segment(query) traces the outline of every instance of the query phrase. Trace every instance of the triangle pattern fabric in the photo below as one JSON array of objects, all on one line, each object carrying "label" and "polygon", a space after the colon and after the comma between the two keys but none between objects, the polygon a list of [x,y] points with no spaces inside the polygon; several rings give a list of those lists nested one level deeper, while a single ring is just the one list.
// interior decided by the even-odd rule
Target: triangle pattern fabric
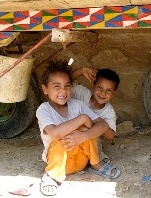
[{"label": "triangle pattern fabric", "polygon": [[7,13],[2,12],[2,14],[0,11],[0,19],[14,18],[14,13],[12,12],[5,12]]},{"label": "triangle pattern fabric", "polygon": [[29,17],[29,12],[27,11],[21,11],[19,12],[14,12],[14,18],[25,18]]},{"label": "triangle pattern fabric", "polygon": [[72,22],[59,22],[59,28],[71,29],[73,26]]},{"label": "triangle pattern fabric", "polygon": [[30,17],[29,17],[25,19],[19,19],[21,18],[14,19],[14,23],[15,25],[24,24],[30,24]]},{"label": "triangle pattern fabric", "polygon": [[118,7],[114,6],[116,7],[111,6],[113,7],[105,7],[105,13],[107,14],[111,13],[109,14],[114,13],[122,13],[122,7],[120,6]]},{"label": "triangle pattern fabric", "polygon": [[93,15],[92,14],[100,15],[104,14],[105,10],[103,6],[102,8],[90,8],[89,13],[89,14]]},{"label": "triangle pattern fabric", "polygon": [[58,10],[56,9],[52,9],[50,10],[43,10],[42,12],[42,16],[58,16]]}]

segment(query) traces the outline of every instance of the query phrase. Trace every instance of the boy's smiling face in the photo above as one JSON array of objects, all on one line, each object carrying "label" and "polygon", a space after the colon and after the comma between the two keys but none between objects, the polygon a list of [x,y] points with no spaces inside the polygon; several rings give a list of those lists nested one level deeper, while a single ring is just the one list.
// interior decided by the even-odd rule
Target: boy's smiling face
[{"label": "boy's smiling face", "polygon": [[43,85],[42,84],[42,89],[45,95],[48,95],[49,101],[54,104],[57,105],[61,105],[59,106],[65,105],[70,98],[71,96],[71,84],[70,80],[69,75],[63,72],[56,72],[52,74],[50,74],[49,79],[47,86]]},{"label": "boy's smiling face", "polygon": [[94,106],[96,106],[96,108],[103,108],[106,102],[110,101],[110,99],[114,96],[115,92],[115,84],[116,86],[115,82],[112,81],[104,78],[99,78],[96,83],[96,84],[93,85],[92,94],[93,94],[92,99],[94,103]]}]

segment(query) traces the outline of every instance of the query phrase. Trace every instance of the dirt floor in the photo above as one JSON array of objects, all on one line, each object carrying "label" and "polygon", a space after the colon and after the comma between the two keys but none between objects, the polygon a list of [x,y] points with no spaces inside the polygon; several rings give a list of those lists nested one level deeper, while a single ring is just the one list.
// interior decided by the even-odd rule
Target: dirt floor
[{"label": "dirt floor", "polygon": [[[151,182],[144,182],[141,177],[151,175],[151,162],[150,158],[151,150],[151,129],[137,129],[135,132],[122,135],[115,139],[114,143],[104,142],[104,146],[103,151],[111,158],[111,164],[117,166],[121,171],[121,176],[115,180],[105,179],[100,176],[89,173],[87,169],[79,173],[68,176],[67,179],[59,189],[58,194],[55,198],[60,198],[67,197],[65,198],[86,197],[97,197],[108,198],[112,197],[127,198],[151,198]],[[45,165],[44,163],[38,160],[43,148],[39,135],[39,130],[36,122],[33,126],[24,133],[17,137],[10,139],[0,139],[0,154],[1,158],[0,169],[0,194],[2,198],[17,197],[21,197],[8,193],[8,191],[13,191],[20,188],[28,188],[30,195],[27,197],[44,197],[39,190],[40,179],[43,173]]]}]

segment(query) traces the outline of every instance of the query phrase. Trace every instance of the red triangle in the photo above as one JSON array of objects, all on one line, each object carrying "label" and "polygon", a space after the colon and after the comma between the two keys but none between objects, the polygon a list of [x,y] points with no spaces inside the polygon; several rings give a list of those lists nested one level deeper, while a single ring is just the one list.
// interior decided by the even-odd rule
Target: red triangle
[{"label": "red triangle", "polygon": [[[117,27],[123,27],[123,22],[119,21],[116,22],[114,21],[114,22],[108,22],[117,25]],[[115,28],[116,28],[116,27]]]},{"label": "red triangle", "polygon": [[27,24],[20,24],[16,26],[21,27],[27,30],[29,29],[29,25]]},{"label": "red triangle", "polygon": [[73,28],[73,24],[71,23],[65,26],[63,26],[63,29],[69,29]]},{"label": "red triangle", "polygon": [[73,9],[76,11],[84,14],[87,15],[90,13],[90,8],[79,8],[77,9]]},{"label": "red triangle", "polygon": [[100,8],[100,10],[93,13],[92,15],[95,14],[93,15],[97,14],[96,15],[104,14],[105,13],[105,9],[104,8]]},{"label": "red triangle", "polygon": [[38,11],[40,12],[36,14],[31,17],[37,18],[41,18],[42,16],[42,11]]},{"label": "red triangle", "polygon": [[74,22],[76,23],[83,26],[88,27],[89,27],[89,22]]},{"label": "red triangle", "polygon": [[52,9],[48,10],[44,10],[47,12],[51,14],[53,14],[57,16],[58,14],[58,9]]},{"label": "red triangle", "polygon": [[11,26],[5,29],[5,31],[12,31],[13,29],[13,25],[11,25]]},{"label": "red triangle", "polygon": [[16,11],[15,13],[17,14],[18,12],[18,15],[24,15],[21,17],[25,16],[23,17],[29,17],[29,11]]},{"label": "red triangle", "polygon": [[101,20],[96,17],[92,15],[90,17],[90,21],[93,22],[101,22]]},{"label": "red triangle", "polygon": [[73,21],[77,20],[78,19],[84,18],[86,16],[73,16]]},{"label": "red triangle", "polygon": [[150,25],[151,24],[151,20],[142,20],[139,22],[143,22]]},{"label": "red triangle", "polygon": [[38,25],[40,23],[42,23],[38,20],[36,20],[36,18],[31,17],[30,19],[30,23],[34,23]]},{"label": "red triangle", "polygon": [[10,24],[10,22],[4,19],[0,19],[0,24],[4,24],[2,25],[6,24]]},{"label": "red triangle", "polygon": [[151,5],[146,5],[142,6],[142,8],[149,9],[151,10]]},{"label": "red triangle", "polygon": [[15,23],[26,19],[24,18],[14,18],[14,23]]},{"label": "red triangle", "polygon": [[127,14],[122,14],[122,20],[125,21],[135,21],[135,19]]},{"label": "red triangle", "polygon": [[150,16],[150,13],[139,13],[138,15],[138,19],[144,18],[145,17]]},{"label": "red triangle", "polygon": [[55,23],[57,22],[48,22],[43,24],[56,28],[60,27],[59,26],[59,22]]},{"label": "red triangle", "polygon": [[132,27],[133,28],[137,28],[138,26],[138,22],[135,23],[128,26],[126,27],[128,28]]},{"label": "red triangle", "polygon": [[0,34],[0,38],[8,38],[5,34],[1,33]]},{"label": "red triangle", "polygon": [[67,18],[60,16],[59,17],[59,22],[70,22],[72,21],[67,19]]},{"label": "red triangle", "polygon": [[118,7],[114,6],[111,6],[106,8],[114,11],[118,13],[122,13],[122,6],[116,6]]}]

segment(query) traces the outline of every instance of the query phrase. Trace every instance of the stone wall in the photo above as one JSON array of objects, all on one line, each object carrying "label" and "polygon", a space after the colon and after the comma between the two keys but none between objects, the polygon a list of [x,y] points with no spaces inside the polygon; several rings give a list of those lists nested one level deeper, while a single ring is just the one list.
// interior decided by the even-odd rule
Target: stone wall
[{"label": "stone wall", "polygon": [[[88,66],[92,66],[96,68],[112,68],[119,74],[121,81],[119,88],[115,97],[113,98],[112,103],[116,110],[118,119],[118,123],[125,121],[132,121],[135,126],[142,125],[149,125],[150,121],[147,116],[144,108],[143,101],[143,88],[147,73],[151,66],[151,29],[120,29],[116,30],[98,30],[99,38],[98,42],[93,44],[89,43],[74,43],[69,47],[59,52],[59,53],[52,57],[52,59],[59,59],[68,60],[73,57],[74,61],[72,67],[75,68],[86,65]],[[33,55],[35,58],[35,66],[37,65],[52,54],[56,52],[63,47],[61,43],[55,43],[47,42],[44,46],[40,47]],[[42,64],[35,70],[35,75],[39,81],[41,74],[44,70],[45,64]],[[79,79],[79,83],[83,83],[86,87],[91,87],[90,83],[83,78]],[[28,36],[25,49],[29,48],[33,37]],[[41,33],[41,37],[42,36],[47,33]]]}]

